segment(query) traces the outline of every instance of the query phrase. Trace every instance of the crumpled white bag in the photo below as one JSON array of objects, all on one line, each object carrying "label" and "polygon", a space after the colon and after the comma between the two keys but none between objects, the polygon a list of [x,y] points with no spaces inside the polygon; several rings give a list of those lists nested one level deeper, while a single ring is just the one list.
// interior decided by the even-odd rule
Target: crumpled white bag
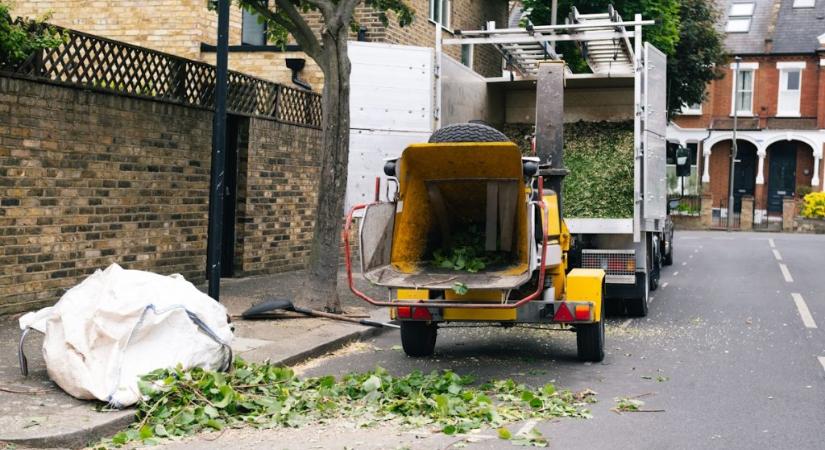
[{"label": "crumpled white bag", "polygon": [[135,404],[141,397],[138,387],[139,376],[160,368],[172,368],[179,364],[186,368],[200,367],[215,370],[226,370],[231,364],[232,354],[229,346],[233,337],[225,308],[179,275],[165,276],[139,270],[125,270],[115,263],[104,270],[99,270],[65,293],[54,306],[26,314],[19,319],[21,330],[34,329],[45,334],[42,351],[50,378],[70,395],[80,399],[99,399],[119,408]]}]

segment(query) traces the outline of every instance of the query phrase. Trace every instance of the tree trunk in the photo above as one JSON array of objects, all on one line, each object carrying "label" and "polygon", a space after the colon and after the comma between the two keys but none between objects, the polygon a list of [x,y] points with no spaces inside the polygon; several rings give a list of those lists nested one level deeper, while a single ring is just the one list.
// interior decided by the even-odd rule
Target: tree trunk
[{"label": "tree trunk", "polygon": [[321,171],[317,186],[318,196],[313,237],[304,288],[298,295],[297,301],[312,304],[324,303],[328,312],[341,312],[341,305],[337,290],[338,271],[342,221],[347,180],[350,120],[349,115],[349,95],[350,63],[347,53],[348,28],[345,24],[338,31],[326,30],[323,35],[324,52],[319,63],[324,73],[322,130],[323,138],[320,155]]}]

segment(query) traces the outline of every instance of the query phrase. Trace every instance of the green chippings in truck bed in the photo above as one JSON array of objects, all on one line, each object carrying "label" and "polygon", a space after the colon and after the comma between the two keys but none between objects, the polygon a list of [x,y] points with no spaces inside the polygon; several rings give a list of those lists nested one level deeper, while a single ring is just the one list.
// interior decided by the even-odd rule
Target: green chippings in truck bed
[{"label": "green chippings in truck bed", "polygon": [[564,179],[563,205],[565,218],[633,218],[634,171],[633,156],[633,122],[577,122],[564,125],[564,165],[571,173]]},{"label": "green chippings in truck bed", "polygon": [[[588,122],[581,121],[564,124],[564,164],[571,172],[565,179],[563,197],[565,218],[629,218],[633,216],[634,171],[633,160],[633,122]],[[531,141],[534,131],[533,124],[505,124],[501,130],[521,148],[523,154],[527,155],[531,153]]]}]

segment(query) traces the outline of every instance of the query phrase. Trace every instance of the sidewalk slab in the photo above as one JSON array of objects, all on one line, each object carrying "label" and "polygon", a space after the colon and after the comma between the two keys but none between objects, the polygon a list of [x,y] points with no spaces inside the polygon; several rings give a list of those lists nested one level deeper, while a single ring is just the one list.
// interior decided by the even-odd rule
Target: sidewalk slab
[{"label": "sidewalk slab", "polygon": [[[101,402],[77,400],[66,394],[48,378],[41,350],[43,339],[39,333],[30,333],[25,346],[29,370],[29,377],[23,377],[18,366],[17,345],[20,334],[17,320],[20,315],[0,317],[0,448],[4,442],[20,446],[43,448],[79,448],[92,444],[121,430],[134,421],[135,410],[100,411]],[[351,342],[377,335],[385,329],[326,319],[296,317],[249,321],[233,318],[236,341],[232,344],[236,355],[250,362],[261,362],[267,360],[274,364],[291,365],[335,350]],[[301,272],[222,281],[222,301],[231,316],[237,317],[250,306],[271,298],[292,298],[300,288]],[[342,300],[346,312],[357,313],[377,321],[388,321],[387,309],[367,308],[346,291],[345,283],[339,283]],[[321,310],[323,305],[300,305]],[[359,288],[369,289],[368,285]]]}]

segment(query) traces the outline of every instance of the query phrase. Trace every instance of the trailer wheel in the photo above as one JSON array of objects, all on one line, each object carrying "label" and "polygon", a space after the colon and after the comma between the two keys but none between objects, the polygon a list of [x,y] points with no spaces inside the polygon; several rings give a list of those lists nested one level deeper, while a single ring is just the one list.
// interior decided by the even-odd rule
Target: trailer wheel
[{"label": "trailer wheel", "polygon": [[650,271],[648,276],[649,284],[649,289],[651,292],[656,290],[659,285],[661,262],[662,259],[661,254],[661,245],[659,239],[654,236],[651,240],[651,250],[648,262],[648,267],[650,267]]},{"label": "trailer wheel", "polygon": [[403,350],[409,357],[425,357],[433,354],[437,336],[437,326],[433,323],[410,321],[402,321],[400,331]]},{"label": "trailer wheel", "polygon": [[597,362],[601,362],[604,358],[605,324],[604,316],[598,323],[578,325],[576,326],[577,348],[578,358],[583,361]]},{"label": "trailer wheel", "polygon": [[461,123],[457,124],[448,125],[437,130],[430,136],[429,141],[431,143],[473,142],[510,142],[510,139],[506,137],[503,133],[490,126],[478,123]]}]

